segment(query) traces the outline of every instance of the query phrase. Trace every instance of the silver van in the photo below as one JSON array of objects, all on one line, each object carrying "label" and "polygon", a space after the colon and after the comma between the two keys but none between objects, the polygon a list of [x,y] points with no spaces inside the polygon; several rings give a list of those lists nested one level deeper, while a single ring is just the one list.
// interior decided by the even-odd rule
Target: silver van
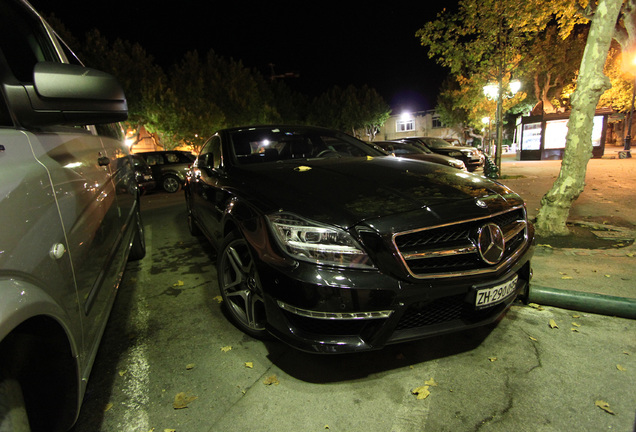
[{"label": "silver van", "polygon": [[124,93],[114,77],[83,66],[53,30],[25,0],[0,0],[0,431],[67,430],[75,423],[95,356],[127,261],[144,258],[145,253],[144,232],[139,210],[139,197],[132,161],[123,140],[123,131],[118,122],[127,118],[127,105]]}]

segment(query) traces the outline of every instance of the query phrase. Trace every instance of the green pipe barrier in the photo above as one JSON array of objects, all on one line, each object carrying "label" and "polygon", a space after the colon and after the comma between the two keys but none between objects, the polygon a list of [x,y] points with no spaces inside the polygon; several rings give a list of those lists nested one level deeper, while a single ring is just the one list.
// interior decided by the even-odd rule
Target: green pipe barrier
[{"label": "green pipe barrier", "polygon": [[543,287],[531,284],[528,296],[528,302],[586,312],[633,319],[636,319],[636,299],[603,295],[576,291],[562,290]]}]

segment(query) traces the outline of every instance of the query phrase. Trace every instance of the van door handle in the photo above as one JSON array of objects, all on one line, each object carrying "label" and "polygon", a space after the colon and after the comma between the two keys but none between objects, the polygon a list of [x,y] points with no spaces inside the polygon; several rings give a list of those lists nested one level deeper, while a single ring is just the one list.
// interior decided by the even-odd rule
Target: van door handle
[{"label": "van door handle", "polygon": [[110,158],[105,156],[103,156],[98,158],[98,165],[101,166],[106,166],[110,164]]}]

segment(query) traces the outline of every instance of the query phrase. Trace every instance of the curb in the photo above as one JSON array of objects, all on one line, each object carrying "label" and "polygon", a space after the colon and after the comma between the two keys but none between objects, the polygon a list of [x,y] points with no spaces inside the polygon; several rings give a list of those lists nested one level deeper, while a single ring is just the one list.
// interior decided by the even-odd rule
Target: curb
[{"label": "curb", "polygon": [[636,299],[612,296],[576,291],[564,290],[539,286],[531,283],[528,295],[528,302],[568,309],[605,315],[636,319]]}]

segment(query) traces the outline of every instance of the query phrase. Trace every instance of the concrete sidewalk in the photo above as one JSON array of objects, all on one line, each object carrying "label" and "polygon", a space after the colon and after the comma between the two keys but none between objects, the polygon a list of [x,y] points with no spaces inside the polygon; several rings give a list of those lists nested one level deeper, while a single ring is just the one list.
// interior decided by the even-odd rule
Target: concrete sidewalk
[{"label": "concrete sidewalk", "polygon": [[[636,319],[636,246],[633,241],[636,235],[636,158],[624,159],[607,157],[590,160],[587,169],[585,190],[573,205],[570,214],[569,222],[605,240],[603,246],[587,247],[560,247],[538,238],[533,265],[534,275],[531,285],[529,301],[536,303],[577,310],[632,318]],[[560,171],[561,161],[517,161],[512,155],[502,158],[502,177],[499,181],[521,195],[527,203],[530,219],[535,220],[542,196],[550,189]],[[616,154],[611,148],[606,154]]]}]

